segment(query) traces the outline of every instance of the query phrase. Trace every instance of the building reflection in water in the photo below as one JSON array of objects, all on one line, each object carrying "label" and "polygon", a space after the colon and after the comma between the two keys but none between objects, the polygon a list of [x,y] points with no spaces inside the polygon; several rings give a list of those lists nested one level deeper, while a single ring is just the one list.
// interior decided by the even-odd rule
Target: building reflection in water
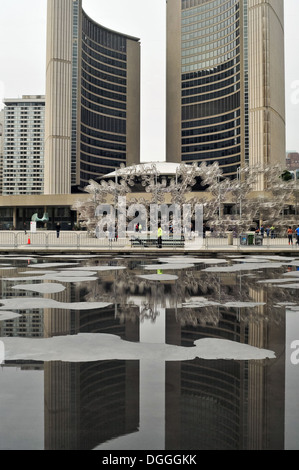
[{"label": "building reflection in water", "polygon": [[[111,306],[100,310],[79,311],[43,309],[45,337],[82,333],[103,333],[117,335],[123,339],[134,342],[144,341],[152,343],[165,342],[173,345],[192,346],[195,340],[208,337],[225,339],[275,351],[276,359],[258,361],[202,360],[168,362],[146,361],[102,361],[87,363],[44,362],[45,392],[45,450],[99,448],[124,449],[129,436],[133,435],[135,448],[168,450],[193,449],[284,449],[284,414],[282,408],[284,400],[285,336],[285,306],[278,307],[278,302],[287,301],[291,295],[290,291],[266,288],[265,284],[253,283],[251,275],[239,273],[207,273],[198,268],[176,271],[177,280],[165,281],[143,279],[138,276],[144,273],[142,263],[122,260],[120,264],[126,263],[126,270],[100,273],[97,282],[66,284],[66,290],[50,297],[64,302],[101,300],[111,302]],[[229,302],[256,302],[257,306],[249,308],[237,306],[227,307],[222,304]]]}]

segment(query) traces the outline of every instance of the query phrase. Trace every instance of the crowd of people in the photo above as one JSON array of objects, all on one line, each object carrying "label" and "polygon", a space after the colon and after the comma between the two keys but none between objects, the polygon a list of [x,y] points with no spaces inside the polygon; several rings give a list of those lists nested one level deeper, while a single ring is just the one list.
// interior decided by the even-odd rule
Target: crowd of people
[{"label": "crowd of people", "polygon": [[[272,224],[272,226],[267,226],[261,225],[261,228],[257,227],[255,233],[262,236],[262,237],[267,236],[267,238],[272,238],[272,239],[276,237],[275,228]],[[286,233],[288,238],[288,243],[289,245],[293,245],[293,241],[295,236],[296,244],[299,245],[299,223],[296,229],[295,229],[291,226],[290,226],[286,229]]]}]

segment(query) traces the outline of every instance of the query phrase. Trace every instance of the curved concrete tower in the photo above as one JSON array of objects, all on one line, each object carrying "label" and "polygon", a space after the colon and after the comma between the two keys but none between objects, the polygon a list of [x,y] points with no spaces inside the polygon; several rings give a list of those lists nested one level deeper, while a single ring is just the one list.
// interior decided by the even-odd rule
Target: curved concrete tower
[{"label": "curved concrete tower", "polygon": [[66,194],[71,192],[70,168],[71,124],[71,101],[72,79],[72,43],[73,39],[72,34],[73,0],[48,0],[47,9],[47,41],[46,64],[46,102],[45,125],[45,194]]},{"label": "curved concrete tower", "polygon": [[[167,2],[167,91],[166,160],[170,161],[191,163],[195,162],[211,164],[218,161],[225,176],[236,177],[239,167],[246,163],[260,166],[285,162],[284,43],[284,0],[172,0]],[[262,177],[257,189],[261,190],[265,189]]]}]

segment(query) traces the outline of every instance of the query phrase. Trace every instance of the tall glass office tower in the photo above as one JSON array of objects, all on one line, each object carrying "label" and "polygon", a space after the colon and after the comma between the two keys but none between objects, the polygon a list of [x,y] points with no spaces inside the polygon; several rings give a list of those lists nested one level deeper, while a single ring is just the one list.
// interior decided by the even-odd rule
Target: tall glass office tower
[{"label": "tall glass office tower", "polygon": [[96,179],[114,170],[124,163],[125,165],[139,163],[140,159],[140,43],[139,39],[108,29],[91,19],[82,8],[82,0],[48,0],[47,23],[46,111],[45,116],[45,194],[69,194],[74,187],[84,188],[91,179]]},{"label": "tall glass office tower", "polygon": [[277,163],[285,161],[284,57],[283,0],[172,0],[167,2],[167,108],[166,131],[166,160],[190,163],[194,162],[211,164],[217,160],[226,176],[236,176],[238,167],[244,163],[257,164]]}]

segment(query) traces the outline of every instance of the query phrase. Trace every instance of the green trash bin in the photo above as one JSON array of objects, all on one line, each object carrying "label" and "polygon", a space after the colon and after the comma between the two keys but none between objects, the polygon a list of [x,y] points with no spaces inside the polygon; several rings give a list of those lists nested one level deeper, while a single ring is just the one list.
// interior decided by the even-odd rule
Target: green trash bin
[{"label": "green trash bin", "polygon": [[248,237],[248,245],[253,245],[254,243],[254,235],[252,234],[248,234],[247,239]]}]

